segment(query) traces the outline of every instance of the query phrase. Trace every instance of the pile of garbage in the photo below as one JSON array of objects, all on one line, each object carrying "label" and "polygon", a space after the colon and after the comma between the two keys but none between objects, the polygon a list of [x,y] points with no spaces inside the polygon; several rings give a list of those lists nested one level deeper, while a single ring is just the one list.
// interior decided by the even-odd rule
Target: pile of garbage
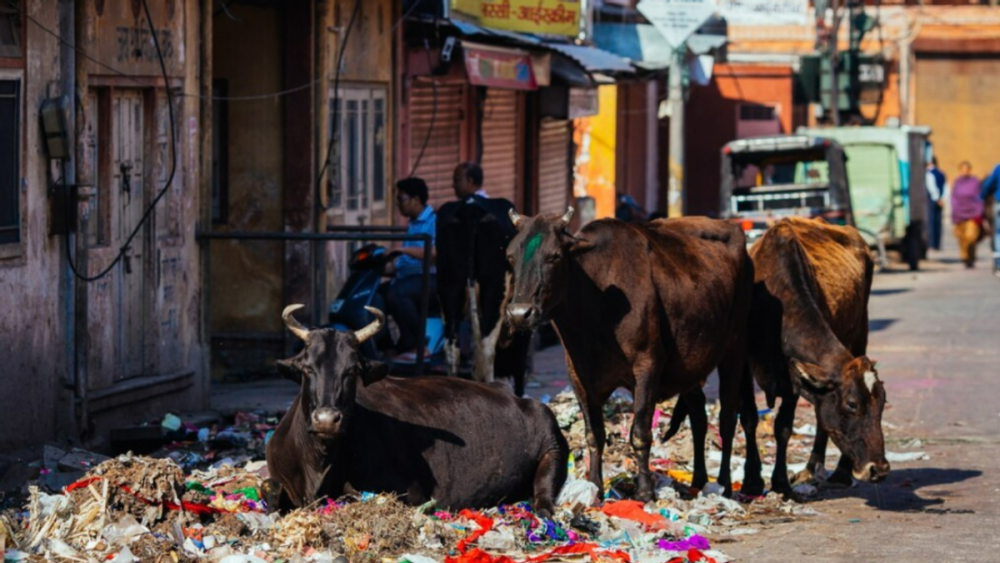
[{"label": "pile of garbage", "polygon": [[[632,403],[627,394],[615,394],[605,411],[608,441],[604,459],[606,482],[604,499],[584,476],[588,463],[582,416],[573,394],[567,390],[548,402],[570,442],[569,478],[557,502],[558,510],[552,519],[539,518],[527,502],[481,510],[444,511],[432,503],[410,508],[391,496],[370,493],[322,501],[284,515],[269,512],[260,490],[268,471],[262,455],[277,418],[242,412],[232,426],[189,427],[170,417],[162,421],[183,437],[149,456],[126,454],[92,465],[73,482],[47,493],[37,482],[30,486],[27,503],[0,514],[0,549],[5,561],[64,561],[128,563],[135,561],[209,561],[225,563],[295,562],[380,563],[528,563],[588,559],[596,563],[682,563],[698,561],[723,563],[729,560],[719,545],[768,526],[818,514],[810,506],[783,501],[774,494],[750,503],[725,498],[713,483],[702,491],[690,490],[691,436],[687,427],[668,443],[655,445],[651,457],[656,479],[655,500],[645,504],[632,499],[635,489],[635,469],[628,440]],[[789,452],[793,461],[805,462],[811,443],[808,422],[798,429]],[[720,458],[714,413],[709,443],[709,474],[716,475]],[[759,435],[763,454],[774,451],[768,412],[764,411]],[[654,423],[662,432],[673,410],[670,402],[659,405]],[[743,458],[736,454],[733,467],[739,480]],[[741,437],[736,452],[746,451]]]}]

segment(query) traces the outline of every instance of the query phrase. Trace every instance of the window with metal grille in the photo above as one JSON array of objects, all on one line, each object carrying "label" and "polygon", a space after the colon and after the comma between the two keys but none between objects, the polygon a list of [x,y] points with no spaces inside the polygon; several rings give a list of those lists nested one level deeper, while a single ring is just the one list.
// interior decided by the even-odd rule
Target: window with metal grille
[{"label": "window with metal grille", "polygon": [[331,111],[330,133],[337,131],[339,160],[330,164],[336,167],[329,176],[330,207],[348,212],[363,212],[371,208],[384,208],[386,195],[386,101],[385,88],[341,88],[335,107],[332,91],[330,95]]},{"label": "window with metal grille", "polygon": [[18,58],[22,56],[21,41],[21,17],[18,11],[6,1],[0,4],[0,57],[13,58]]},{"label": "window with metal grille", "polygon": [[740,105],[739,112],[739,119],[746,121],[772,121],[777,119],[776,108],[773,106],[757,104],[749,104],[745,103]]},{"label": "window with metal grille", "polygon": [[20,80],[0,80],[0,244],[19,243],[21,239],[19,184],[20,172]]}]

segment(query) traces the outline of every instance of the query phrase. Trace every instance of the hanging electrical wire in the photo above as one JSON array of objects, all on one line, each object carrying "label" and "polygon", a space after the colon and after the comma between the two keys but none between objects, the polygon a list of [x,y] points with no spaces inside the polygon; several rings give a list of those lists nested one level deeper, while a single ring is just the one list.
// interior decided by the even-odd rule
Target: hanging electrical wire
[{"label": "hanging electrical wire", "polygon": [[339,143],[340,111],[340,79],[348,41],[361,7],[361,0],[356,0],[339,49],[333,88],[334,92],[331,122],[330,142],[328,144],[324,163],[317,175],[315,183],[315,189],[317,200],[321,189],[323,176],[330,166],[335,144]]},{"label": "hanging electrical wire", "polygon": [[[132,242],[152,215],[157,205],[171,187],[176,174],[177,161],[176,146],[176,125],[173,104],[173,97],[169,84],[169,78],[155,26],[146,0],[142,0],[143,7],[150,30],[162,75],[167,101],[167,106],[170,128],[171,166],[169,175],[165,183],[149,206],[120,249],[112,262],[96,275],[91,276],[84,272],[79,272],[74,261],[70,246],[70,237],[65,237],[67,249],[67,260],[74,275],[78,278],[89,283],[99,280],[109,274],[122,259],[129,248]],[[80,233],[79,236],[86,236],[86,233]]]},{"label": "hanging electrical wire", "polygon": [[[430,138],[434,129],[436,121],[438,100],[437,80],[432,76],[431,82],[432,90],[432,110],[430,123],[428,128],[420,151],[408,176],[413,177],[421,162],[429,143]],[[430,50],[428,41],[425,37],[424,42],[425,55],[427,58],[428,68],[433,69],[433,65],[430,56]]]}]

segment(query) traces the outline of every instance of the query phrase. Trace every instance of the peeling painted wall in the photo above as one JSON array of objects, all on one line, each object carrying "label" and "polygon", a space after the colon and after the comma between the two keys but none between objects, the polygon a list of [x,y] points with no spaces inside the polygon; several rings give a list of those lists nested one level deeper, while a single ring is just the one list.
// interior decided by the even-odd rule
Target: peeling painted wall
[{"label": "peeling painted wall", "polygon": [[[281,131],[283,97],[259,100],[235,100],[226,103],[228,118],[229,201],[227,222],[213,226],[216,231],[278,232],[283,230],[282,201],[284,155]],[[210,328],[213,333],[278,333],[283,329],[280,319],[284,244],[277,242],[248,241],[213,241],[211,248],[211,307]],[[274,9],[235,5],[229,10],[238,21],[222,16],[215,18],[213,32],[214,78],[227,84],[227,97],[249,96],[282,90],[280,27],[280,11]]]},{"label": "peeling painted wall", "polygon": [[[16,71],[22,81],[21,157],[21,255],[0,260],[0,291],[4,305],[0,310],[0,440],[0,450],[40,441],[54,435],[60,418],[59,382],[68,374],[64,344],[68,319],[60,293],[60,277],[63,271],[60,249],[63,239],[48,236],[50,214],[48,205],[46,167],[37,120],[37,111],[41,100],[47,96],[49,83],[60,81],[58,42],[34,25],[23,27],[27,60],[23,71],[4,70],[5,77]],[[59,29],[55,2],[31,2],[28,7],[30,14],[49,28]]]},{"label": "peeling painted wall", "polygon": [[[198,98],[186,97],[176,99],[177,167],[175,178],[130,258],[131,275],[118,266],[109,276],[89,286],[89,390],[103,394],[101,412],[94,412],[97,431],[111,424],[144,420],[152,414],[151,405],[164,409],[202,408],[207,396],[202,365],[199,250],[193,235],[199,214],[198,177]],[[64,237],[49,236],[48,163],[44,155],[38,124],[38,108],[45,97],[61,95],[59,41],[31,22],[24,27],[27,57],[23,91],[24,104],[21,171],[24,178],[21,256],[0,260],[0,291],[11,306],[0,308],[0,367],[0,450],[70,436],[72,396],[61,384],[71,382],[72,290],[63,253]],[[120,3],[100,3],[106,10],[97,14],[95,3],[88,6],[95,31],[93,44],[81,40],[78,47],[131,78],[111,77],[106,69],[90,77],[91,88],[104,88],[111,97],[130,90],[144,107],[131,113],[144,128],[136,144],[144,156],[127,191],[121,183],[104,182],[98,188],[107,190],[108,230],[106,245],[89,252],[91,275],[110,262],[145,207],[166,182],[169,151],[165,98],[157,63],[149,61],[149,36],[138,31],[137,51],[115,51],[119,34],[129,35],[146,22],[117,12]],[[175,0],[152,5],[157,30],[168,30],[161,38],[169,41],[168,68],[176,92],[198,91],[198,0]],[[57,2],[23,2],[30,16],[51,30],[58,30]],[[122,292],[123,280],[141,279],[140,290],[127,299]],[[143,390],[139,395],[119,392],[124,381]],[[102,145],[98,152],[107,154],[112,148]],[[88,116],[98,108],[82,108]],[[134,213],[124,211],[132,201]],[[161,380],[174,377],[170,385]]]}]

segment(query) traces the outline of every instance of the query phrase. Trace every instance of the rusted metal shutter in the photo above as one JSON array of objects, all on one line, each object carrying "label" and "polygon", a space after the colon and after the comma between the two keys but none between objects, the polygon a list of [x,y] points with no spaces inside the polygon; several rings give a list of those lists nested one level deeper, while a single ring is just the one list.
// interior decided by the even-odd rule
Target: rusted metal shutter
[{"label": "rusted metal shutter", "polygon": [[518,95],[517,91],[489,88],[482,115],[481,132],[483,146],[482,163],[484,174],[484,186],[489,196],[495,198],[505,198],[517,204],[516,198],[518,171],[517,153],[518,111]]},{"label": "rusted metal shutter", "polygon": [[413,175],[424,179],[429,188],[429,203],[437,209],[442,203],[454,199],[452,180],[454,169],[462,160],[462,132],[465,97],[465,85],[437,85],[436,89],[430,84],[417,84],[409,91],[410,129],[410,170],[420,160]]},{"label": "rusted metal shutter", "polygon": [[539,136],[538,187],[538,213],[564,213],[568,204],[571,184],[569,159],[571,135],[570,121],[565,120],[543,119],[540,125]]}]

